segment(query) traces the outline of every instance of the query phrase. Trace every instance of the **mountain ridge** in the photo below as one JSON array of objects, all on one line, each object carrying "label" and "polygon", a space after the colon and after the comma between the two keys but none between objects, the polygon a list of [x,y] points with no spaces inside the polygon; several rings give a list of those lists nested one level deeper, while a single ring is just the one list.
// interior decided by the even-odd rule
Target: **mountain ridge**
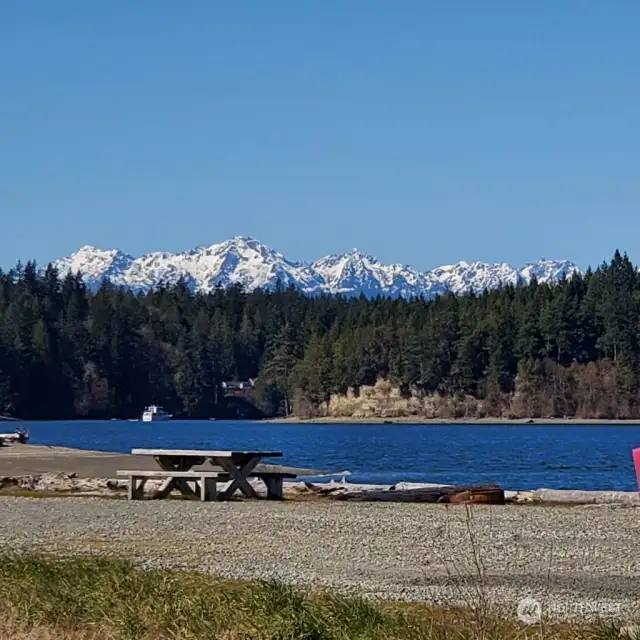
[{"label": "mountain ridge", "polygon": [[304,293],[314,296],[321,293],[371,297],[382,296],[410,298],[417,297],[431,298],[438,294],[479,292],[508,284],[529,283],[534,275],[539,282],[554,282],[582,270],[569,260],[540,260],[516,269],[507,263],[461,262],[421,272],[402,264],[385,264],[358,249],[346,253],[326,255],[313,262],[298,262],[289,260],[279,252],[249,236],[236,236],[230,240],[177,253],[153,252],[136,257],[116,249],[101,249],[86,244],[76,252],[51,264],[62,274],[81,272],[87,285],[94,290],[106,278],[116,285],[144,292],[162,285],[171,285],[183,279],[193,291],[208,293],[218,286],[240,285],[248,289],[273,288],[279,280],[285,286],[292,285]]}]

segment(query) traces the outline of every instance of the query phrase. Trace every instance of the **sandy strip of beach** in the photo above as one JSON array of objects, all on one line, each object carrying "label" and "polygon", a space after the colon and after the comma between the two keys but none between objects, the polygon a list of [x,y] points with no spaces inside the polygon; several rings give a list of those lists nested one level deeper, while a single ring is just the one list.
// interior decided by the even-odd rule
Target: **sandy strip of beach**
[{"label": "sandy strip of beach", "polygon": [[[74,474],[80,478],[115,478],[117,469],[158,470],[158,464],[150,456],[135,456],[128,454],[115,453],[51,446],[23,444],[15,444],[7,447],[0,447],[0,477],[34,476],[40,474]],[[321,475],[323,471],[312,469],[305,469],[279,465],[261,465],[301,475]]]},{"label": "sandy strip of beach", "polygon": [[347,504],[330,501],[278,503],[259,501],[202,504],[177,500],[132,502],[76,497],[49,499],[0,497],[0,546],[6,551],[20,550],[121,555],[137,559],[144,566],[197,570],[238,579],[279,579],[296,585],[315,586],[347,593],[448,605],[470,605],[484,598],[504,612],[514,614],[522,597],[539,599],[545,611],[553,617],[579,619],[605,617],[630,620],[640,612],[639,508],[604,506],[562,507],[457,507],[422,504]]}]

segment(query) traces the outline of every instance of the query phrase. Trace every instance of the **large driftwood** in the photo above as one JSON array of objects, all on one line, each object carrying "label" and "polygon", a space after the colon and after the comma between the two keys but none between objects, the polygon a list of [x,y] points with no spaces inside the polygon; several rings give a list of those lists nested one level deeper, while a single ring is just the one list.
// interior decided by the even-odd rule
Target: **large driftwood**
[{"label": "large driftwood", "polygon": [[29,438],[28,434],[22,430],[18,430],[13,433],[0,433],[0,446],[7,444],[11,444],[16,443],[25,444],[28,442]]},{"label": "large driftwood", "polygon": [[[479,502],[504,503],[504,491],[496,485],[471,485],[469,486],[458,486],[423,488],[400,490],[379,490],[337,493],[329,496],[333,499],[360,502],[409,502],[442,503],[456,502],[460,503]],[[488,500],[484,499],[489,496]]]},{"label": "large driftwood", "polygon": [[608,491],[561,490],[545,489],[539,489],[529,493],[528,497],[530,502],[543,504],[574,504],[578,505],[593,504],[622,504],[631,506],[636,505],[640,506],[640,492]]},{"label": "large driftwood", "polygon": [[14,442],[12,441],[18,442],[20,438],[19,434],[15,433],[0,433],[0,441],[1,441]]}]

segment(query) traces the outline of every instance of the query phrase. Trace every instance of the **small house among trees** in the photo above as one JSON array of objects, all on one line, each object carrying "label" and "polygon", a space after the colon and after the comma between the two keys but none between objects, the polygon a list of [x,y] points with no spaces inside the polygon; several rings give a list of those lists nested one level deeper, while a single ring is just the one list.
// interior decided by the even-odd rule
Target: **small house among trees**
[{"label": "small house among trees", "polygon": [[239,392],[252,390],[256,387],[252,378],[247,381],[223,381],[221,384],[224,393]]}]

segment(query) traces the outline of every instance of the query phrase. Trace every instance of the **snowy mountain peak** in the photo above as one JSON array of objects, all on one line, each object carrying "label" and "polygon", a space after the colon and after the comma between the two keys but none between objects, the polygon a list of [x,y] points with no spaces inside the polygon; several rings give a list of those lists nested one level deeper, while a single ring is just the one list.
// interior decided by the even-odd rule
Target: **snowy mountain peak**
[{"label": "snowy mountain peak", "polygon": [[541,283],[555,282],[570,276],[576,272],[581,272],[581,270],[576,264],[566,260],[551,260],[543,259],[537,262],[525,265],[519,272],[521,278],[528,283],[535,277]]},{"label": "snowy mountain peak", "polygon": [[182,279],[195,291],[208,292],[220,286],[240,285],[249,290],[257,288],[272,288],[279,282],[286,286],[292,285],[306,294],[331,294],[402,297],[432,297],[436,294],[478,292],[504,285],[530,281],[534,277],[540,282],[553,282],[580,270],[575,264],[568,261],[542,260],[517,269],[505,263],[460,262],[421,273],[406,265],[382,263],[375,258],[356,249],[344,254],[331,254],[311,263],[294,262],[250,236],[237,236],[224,242],[179,253],[153,252],[136,258],[116,249],[104,250],[88,245],[82,247],[75,253],[54,263],[61,274],[81,272],[89,287],[96,288],[105,277],[115,284],[139,291],[146,291],[162,285],[170,285]]},{"label": "snowy mountain peak", "polygon": [[263,251],[276,253],[274,251],[254,238],[249,236],[236,236],[228,240],[211,246],[211,249],[218,250],[218,251],[233,250],[241,252],[248,251],[256,251],[261,252]]},{"label": "snowy mountain peak", "polygon": [[454,293],[459,294],[471,291],[480,293],[486,289],[493,289],[506,284],[516,285],[519,280],[517,270],[505,263],[498,263],[492,264],[480,262],[458,262],[457,264],[444,266],[433,270],[433,274],[437,279],[441,283]]},{"label": "snowy mountain peak", "polygon": [[119,281],[119,276],[128,270],[134,261],[134,257],[116,249],[106,250],[100,249],[90,245],[84,245],[77,252],[66,258],[56,261],[55,265],[61,273],[74,272],[81,272],[87,281],[100,281],[105,278],[109,278],[116,284],[127,284]]}]

